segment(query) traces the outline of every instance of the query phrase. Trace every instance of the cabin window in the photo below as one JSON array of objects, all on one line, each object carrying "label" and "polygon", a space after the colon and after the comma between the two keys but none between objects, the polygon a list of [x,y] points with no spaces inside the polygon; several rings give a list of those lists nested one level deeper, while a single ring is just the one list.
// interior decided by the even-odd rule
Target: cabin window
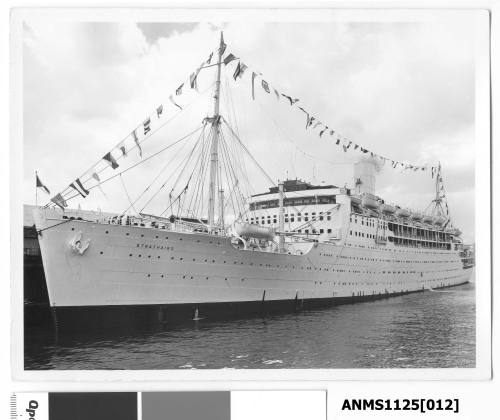
[{"label": "cabin window", "polygon": [[321,229],[319,230],[320,234],[324,233],[324,229]]},{"label": "cabin window", "polygon": [[332,229],[327,229],[327,233],[332,233]]}]

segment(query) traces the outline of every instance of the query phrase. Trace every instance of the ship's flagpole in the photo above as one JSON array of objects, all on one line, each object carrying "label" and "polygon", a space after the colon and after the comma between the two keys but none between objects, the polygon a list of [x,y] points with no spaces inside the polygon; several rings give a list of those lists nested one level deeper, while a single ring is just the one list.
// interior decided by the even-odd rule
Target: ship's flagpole
[{"label": "ship's flagpole", "polygon": [[224,45],[223,32],[221,32],[220,39],[220,45],[218,50],[217,73],[217,77],[215,85],[214,100],[214,113],[212,122],[213,132],[210,155],[209,191],[208,212],[208,227],[210,232],[212,232],[215,226],[214,214],[215,210],[216,181],[218,162],[218,145],[220,130],[220,103],[221,67],[222,57],[224,50]]},{"label": "ship's flagpole", "polygon": [[[38,206],[38,186],[36,181],[35,183],[35,202],[37,208]],[[35,169],[35,176],[37,182],[38,176],[37,172]]]}]

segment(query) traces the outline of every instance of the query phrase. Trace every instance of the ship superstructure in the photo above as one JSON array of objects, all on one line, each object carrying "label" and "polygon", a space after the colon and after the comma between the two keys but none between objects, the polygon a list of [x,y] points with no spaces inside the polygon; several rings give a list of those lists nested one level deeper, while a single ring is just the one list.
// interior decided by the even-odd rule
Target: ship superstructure
[{"label": "ship superstructure", "polygon": [[[469,278],[472,267],[465,253],[458,229],[451,227],[450,217],[443,207],[444,199],[441,170],[436,175],[436,195],[432,206],[422,213],[387,203],[375,194],[375,180],[371,161],[366,159],[358,165],[352,186],[316,185],[295,178],[275,182],[266,174],[271,186],[268,191],[250,194],[242,184],[245,166],[235,151],[253,158],[237,133],[220,113],[221,74],[225,46],[222,36],[217,55],[216,71],[213,115],[203,119],[199,132],[169,195],[169,204],[166,211],[158,215],[141,212],[130,213],[134,201],[123,214],[98,219],[70,218],[53,205],[34,211],[51,307],[58,322],[68,318],[72,327],[77,320],[88,326],[118,318],[134,323],[149,320],[167,322],[266,312],[272,310],[295,310],[315,306],[372,299],[465,283]],[[104,158],[115,170],[119,165],[109,153]],[[64,208],[62,195],[53,202]],[[144,122],[144,134],[148,133],[150,122]],[[101,179],[93,172],[87,180]],[[140,147],[134,130],[133,140]],[[231,157],[235,157],[238,164],[231,164]],[[90,192],[84,188],[80,195]]]}]

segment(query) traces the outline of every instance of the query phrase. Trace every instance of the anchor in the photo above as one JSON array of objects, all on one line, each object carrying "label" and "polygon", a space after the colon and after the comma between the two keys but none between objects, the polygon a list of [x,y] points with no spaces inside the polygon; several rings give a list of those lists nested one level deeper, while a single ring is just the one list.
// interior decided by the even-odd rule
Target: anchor
[{"label": "anchor", "polygon": [[83,255],[88,248],[90,244],[90,240],[82,241],[82,233],[80,230],[75,236],[69,243],[70,247],[72,251],[80,255]]}]

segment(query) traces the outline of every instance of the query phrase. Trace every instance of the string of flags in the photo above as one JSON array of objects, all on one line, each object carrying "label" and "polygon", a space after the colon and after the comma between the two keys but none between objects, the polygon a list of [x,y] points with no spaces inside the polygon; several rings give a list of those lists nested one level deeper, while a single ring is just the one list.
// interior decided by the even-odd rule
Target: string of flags
[{"label": "string of flags", "polygon": [[[421,171],[431,171],[432,179],[437,174],[438,170],[437,166],[421,165],[417,165],[390,159],[374,152],[365,147],[343,137],[334,130],[314,116],[309,113],[304,107],[297,105],[300,101],[299,99],[279,91],[275,88],[271,86],[269,82],[263,78],[261,72],[251,68],[251,97],[255,101],[256,93],[257,79],[260,79],[260,85],[263,91],[267,94],[274,93],[278,102],[281,98],[285,98],[288,104],[295,107],[304,113],[305,119],[305,129],[317,131],[319,138],[324,138],[329,137],[335,142],[334,144],[342,148],[345,153],[349,150],[356,150],[373,158],[381,160],[383,164],[390,163],[393,168],[405,171],[409,170],[414,172]],[[230,62],[238,60],[236,67],[233,74],[233,78],[236,82],[244,73],[249,67],[232,53],[229,53],[224,59],[224,64],[229,64]]]},{"label": "string of flags", "polygon": [[[166,116],[167,110],[164,104],[160,104],[155,110],[152,116],[149,116],[124,139],[110,151],[103,156],[101,160],[82,176],[71,182],[65,190],[57,194],[50,199],[52,203],[64,210],[68,206],[67,202],[70,195],[75,193],[84,198],[90,194],[90,188],[97,186],[104,195],[101,185],[101,180],[99,173],[108,167],[115,171],[120,166],[119,159],[128,157],[131,150],[136,148],[141,159],[143,155],[143,149],[141,144],[144,139],[152,134],[155,129],[155,124]],[[210,52],[207,59],[203,60],[201,64],[191,73],[186,81],[179,84],[174,93],[168,96],[168,104],[175,108],[177,112],[183,111],[183,106],[179,99],[182,95],[186,93],[186,87],[198,92],[198,76],[202,69],[211,64],[213,58],[214,52]],[[42,189],[50,195],[50,192],[37,175],[36,182],[36,187]],[[243,64],[239,67],[238,74],[234,77],[241,77],[247,67]],[[225,58],[223,63],[227,65],[230,62],[238,58],[229,55]],[[224,43],[220,54],[224,54],[226,47]],[[93,186],[86,186],[90,181]],[[99,165],[103,161],[106,165]]]}]

